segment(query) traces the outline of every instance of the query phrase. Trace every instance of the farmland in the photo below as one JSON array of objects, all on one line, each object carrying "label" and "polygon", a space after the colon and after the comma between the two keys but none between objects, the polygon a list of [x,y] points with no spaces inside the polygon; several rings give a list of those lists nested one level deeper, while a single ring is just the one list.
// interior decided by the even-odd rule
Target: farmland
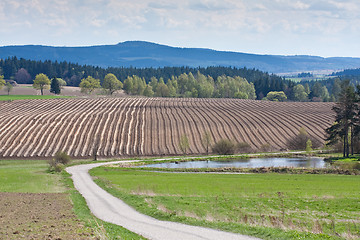
[{"label": "farmland", "polygon": [[269,144],[274,151],[287,148],[287,140],[296,135],[301,127],[305,128],[310,135],[319,140],[324,141],[324,129],[330,126],[333,120],[332,103],[322,103],[276,102],[245,100],[225,99],[120,98],[71,98],[73,99],[24,100],[0,103],[0,157],[13,158],[50,157],[60,150],[65,151],[73,157],[84,158],[91,156],[95,148],[98,156],[104,157],[171,155],[183,154],[178,144],[182,135],[186,135],[189,140],[189,154],[199,154],[207,152],[201,143],[203,133],[209,131],[214,143],[221,139],[229,139],[239,142],[247,142],[254,149],[260,149],[264,145]]},{"label": "farmland", "polygon": [[108,167],[103,167],[90,170],[97,183],[113,195],[119,197],[139,211],[163,220],[176,221],[226,230],[259,237],[263,239],[358,239],[360,210],[359,200],[360,180],[359,176],[303,174],[299,175],[283,174],[223,174],[205,173],[201,174],[152,172],[128,168]]},{"label": "farmland", "polygon": [[104,222],[98,219],[94,218],[81,195],[74,189],[71,180],[67,174],[52,174],[47,171],[48,165],[45,160],[0,160],[0,239],[100,239],[101,236],[106,236],[110,239],[143,239],[143,238],[119,226]]}]

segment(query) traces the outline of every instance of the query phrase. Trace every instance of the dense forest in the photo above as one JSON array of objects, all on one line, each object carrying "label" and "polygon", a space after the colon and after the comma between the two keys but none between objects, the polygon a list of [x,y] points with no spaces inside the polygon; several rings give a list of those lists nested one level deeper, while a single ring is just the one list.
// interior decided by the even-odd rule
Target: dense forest
[{"label": "dense forest", "polygon": [[[148,68],[121,67],[117,68],[112,67],[108,68],[70,63],[65,61],[61,62],[27,60],[22,58],[11,57],[6,59],[0,59],[0,75],[4,75],[4,79],[13,79],[22,84],[32,84],[35,77],[38,73],[43,73],[51,79],[55,77],[65,80],[68,86],[79,86],[81,80],[90,76],[98,80],[102,83],[106,75],[110,73],[114,74],[126,86],[126,81],[139,78],[145,85],[154,87],[154,79],[167,85],[172,92],[169,96],[186,97],[233,97],[255,99],[265,99],[279,101],[335,101],[340,87],[340,83],[343,78],[349,78],[348,75],[339,74],[324,81],[313,81],[296,83],[273,74],[270,74],[254,69],[227,67],[208,67],[204,68],[178,67]],[[180,89],[176,89],[177,94],[173,94],[171,87],[177,87],[180,82]],[[137,94],[134,90],[125,89],[131,94]],[[355,77],[349,77],[355,79],[352,83],[357,84]]]},{"label": "dense forest", "polygon": [[332,73],[332,76],[356,76],[360,77],[360,68],[356,68],[358,69],[346,69],[342,71],[338,72],[336,72]]}]

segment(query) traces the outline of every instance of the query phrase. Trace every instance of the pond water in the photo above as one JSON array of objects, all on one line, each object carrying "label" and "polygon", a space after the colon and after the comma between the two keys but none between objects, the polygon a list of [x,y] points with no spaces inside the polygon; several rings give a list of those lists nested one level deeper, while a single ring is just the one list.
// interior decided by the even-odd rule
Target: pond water
[{"label": "pond water", "polygon": [[303,158],[305,157],[287,158],[275,158],[260,158],[240,159],[225,161],[199,161],[177,162],[172,162],[152,164],[143,166],[142,167],[167,168],[216,168],[233,167],[248,168],[271,167],[299,167],[320,168],[324,168],[328,166],[328,163],[325,162],[323,158],[313,157]]}]

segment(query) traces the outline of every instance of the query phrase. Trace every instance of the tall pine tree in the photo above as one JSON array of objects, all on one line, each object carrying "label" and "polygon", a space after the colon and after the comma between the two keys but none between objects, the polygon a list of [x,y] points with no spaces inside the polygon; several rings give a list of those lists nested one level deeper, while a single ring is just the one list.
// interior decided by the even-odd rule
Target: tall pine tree
[{"label": "tall pine tree", "polygon": [[61,90],[59,82],[57,78],[55,77],[54,77],[51,82],[50,91],[52,93],[56,94],[60,94],[61,92]]},{"label": "tall pine tree", "polygon": [[335,119],[335,123],[330,127],[326,131],[328,135],[327,141],[329,141],[327,145],[331,145],[336,143],[340,140],[344,141],[343,142],[343,156],[348,157],[350,153],[350,145],[353,150],[353,148],[351,145],[353,141],[356,130],[358,127],[358,119],[357,117],[359,108],[357,104],[358,100],[357,94],[355,92],[354,87],[349,84],[349,81],[344,81],[341,87],[341,91],[339,96],[339,100],[336,104],[332,109],[336,113]]}]

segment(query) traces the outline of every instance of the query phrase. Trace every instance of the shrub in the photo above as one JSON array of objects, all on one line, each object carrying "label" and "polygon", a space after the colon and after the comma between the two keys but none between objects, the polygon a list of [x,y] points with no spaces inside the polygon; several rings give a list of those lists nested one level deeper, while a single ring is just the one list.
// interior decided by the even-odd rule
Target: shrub
[{"label": "shrub", "polygon": [[58,163],[64,164],[65,165],[69,163],[71,159],[70,160],[70,156],[67,153],[63,152],[57,152],[55,155],[55,161]]},{"label": "shrub", "polygon": [[245,142],[241,142],[237,144],[236,147],[236,148],[239,153],[249,153],[253,152],[253,150],[250,145],[251,144],[249,144]]},{"label": "shrub", "polygon": [[360,162],[356,162],[353,166],[353,169],[356,170],[360,170]]},{"label": "shrub", "polygon": [[270,144],[266,143],[267,144],[262,144],[260,147],[260,151],[263,152],[270,152],[272,150],[272,146]]},{"label": "shrub", "polygon": [[316,149],[317,148],[321,147],[323,145],[320,141],[313,137],[309,135],[305,129],[300,127],[298,135],[288,140],[287,144],[289,149],[294,150],[306,150],[308,140],[310,140],[312,144],[312,148]]},{"label": "shrub", "polygon": [[221,155],[227,155],[234,154],[235,150],[235,145],[232,141],[225,139],[221,139],[221,140],[214,144],[214,146],[212,148],[213,152],[217,153]]},{"label": "shrub", "polygon": [[51,172],[55,171],[56,172],[60,172],[64,169],[65,165],[69,163],[71,159],[70,158],[65,152],[57,152],[55,155],[55,157],[49,160],[48,161],[49,167],[49,171]]},{"label": "shrub", "polygon": [[313,151],[312,146],[312,142],[309,138],[306,143],[306,152],[309,153],[312,151]]}]

